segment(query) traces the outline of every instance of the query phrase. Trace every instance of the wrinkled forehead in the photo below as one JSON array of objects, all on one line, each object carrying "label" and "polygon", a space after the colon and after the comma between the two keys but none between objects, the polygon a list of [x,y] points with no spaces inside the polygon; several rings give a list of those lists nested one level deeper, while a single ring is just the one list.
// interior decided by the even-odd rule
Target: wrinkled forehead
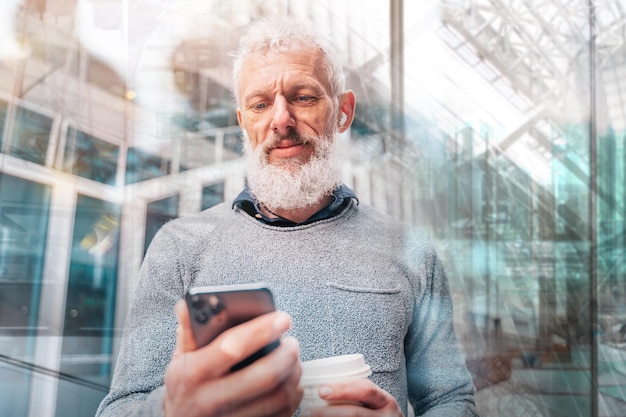
[{"label": "wrinkled forehead", "polygon": [[273,48],[266,48],[252,52],[243,60],[238,88],[240,95],[251,85],[271,84],[279,80],[304,79],[315,80],[324,89],[327,94],[331,95],[331,84],[329,76],[326,57],[320,49],[314,46],[302,44],[295,44],[289,47],[279,49]]}]

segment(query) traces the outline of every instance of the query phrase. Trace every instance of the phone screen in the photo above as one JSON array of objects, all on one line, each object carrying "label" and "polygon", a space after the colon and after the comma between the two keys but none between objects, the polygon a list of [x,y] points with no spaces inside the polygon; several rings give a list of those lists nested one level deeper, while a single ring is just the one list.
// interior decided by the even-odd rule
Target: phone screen
[{"label": "phone screen", "polygon": [[[242,284],[223,286],[194,287],[187,292],[186,301],[190,316],[192,329],[196,343],[199,348],[209,343],[225,330],[258,316],[275,310],[274,300],[271,292],[264,283],[257,284]],[[235,366],[232,370],[240,369],[269,352],[279,345],[277,340]]]}]

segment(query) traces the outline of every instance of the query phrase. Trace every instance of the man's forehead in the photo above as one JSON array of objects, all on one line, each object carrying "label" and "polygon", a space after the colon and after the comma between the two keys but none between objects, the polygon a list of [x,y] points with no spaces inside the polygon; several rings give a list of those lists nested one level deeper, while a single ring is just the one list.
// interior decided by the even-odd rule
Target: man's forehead
[{"label": "man's forehead", "polygon": [[323,60],[323,55],[319,49],[311,46],[307,45],[307,49],[290,48],[289,50],[274,50],[256,51],[249,54],[243,62],[242,69],[242,76],[240,80],[240,88],[246,88],[251,85],[260,85],[280,79],[287,81],[290,80],[296,81],[306,79],[319,83],[325,87],[331,87],[326,65],[319,61]]}]

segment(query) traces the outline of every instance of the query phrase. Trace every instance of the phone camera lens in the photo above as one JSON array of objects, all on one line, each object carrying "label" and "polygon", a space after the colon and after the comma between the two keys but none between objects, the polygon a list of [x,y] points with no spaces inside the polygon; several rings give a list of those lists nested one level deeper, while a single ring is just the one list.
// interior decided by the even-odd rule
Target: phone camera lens
[{"label": "phone camera lens", "polygon": [[202,297],[201,297],[197,295],[193,295],[191,299],[191,306],[195,309],[201,309],[204,307],[205,303]]},{"label": "phone camera lens", "polygon": [[220,297],[216,296],[217,295],[213,295],[209,298],[208,302],[210,310],[213,315],[216,315],[222,312],[225,308],[224,304]]},{"label": "phone camera lens", "polygon": [[206,312],[202,310],[197,310],[194,315],[195,321],[201,324],[204,324],[208,322],[209,318],[209,314]]}]

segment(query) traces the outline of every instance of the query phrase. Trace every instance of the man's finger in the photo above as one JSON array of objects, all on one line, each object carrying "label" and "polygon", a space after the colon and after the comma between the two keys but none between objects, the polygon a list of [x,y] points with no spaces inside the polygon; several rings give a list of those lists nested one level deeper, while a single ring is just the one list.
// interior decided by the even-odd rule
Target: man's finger
[{"label": "man's finger", "polygon": [[291,326],[291,318],[285,312],[272,312],[260,316],[227,330],[206,346],[189,353],[193,358],[193,363],[197,364],[199,373],[209,378],[215,378],[228,374],[233,366],[264,347],[280,339]]},{"label": "man's finger", "polygon": [[199,401],[202,407],[216,406],[219,411],[229,415],[256,416],[267,414],[258,408],[256,413],[251,411],[264,402],[263,398],[274,395],[281,390],[291,393],[294,397],[291,401],[295,407],[301,398],[302,392],[299,382],[301,371],[299,364],[299,346],[295,338],[286,338],[276,350],[245,368],[215,380],[202,394]]},{"label": "man's finger", "polygon": [[371,381],[367,379],[354,380],[325,385],[319,388],[319,393],[320,397],[327,401],[334,402],[356,403],[361,404],[366,408],[377,409],[387,406],[390,400],[391,396]]},{"label": "man's finger", "polygon": [[176,347],[174,353],[174,357],[180,354],[196,350],[197,346],[192,331],[189,313],[184,300],[179,300],[175,306],[175,312],[179,322],[176,332],[177,336]]}]

